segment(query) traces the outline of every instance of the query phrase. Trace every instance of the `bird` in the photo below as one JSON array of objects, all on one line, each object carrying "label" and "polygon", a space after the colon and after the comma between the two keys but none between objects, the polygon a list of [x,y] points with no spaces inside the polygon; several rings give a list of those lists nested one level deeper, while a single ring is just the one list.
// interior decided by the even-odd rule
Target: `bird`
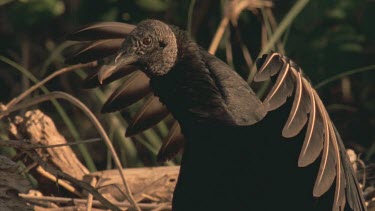
[{"label": "bird", "polygon": [[66,63],[83,63],[95,60],[101,61],[99,67],[85,79],[83,84],[87,89],[107,84],[129,75],[128,79],[116,89],[104,104],[102,109],[103,113],[114,112],[125,108],[146,97],[148,99],[128,126],[126,136],[133,136],[153,126],[171,114],[175,121],[158,154],[158,160],[163,161],[170,159],[182,150],[182,158],[180,172],[172,200],[172,209],[176,211],[195,210],[282,210],[334,211],[349,210],[359,211],[366,210],[362,192],[347,156],[343,142],[322,101],[299,66],[289,58],[277,52],[269,52],[256,61],[258,70],[254,80],[259,82],[271,80],[272,86],[264,99],[260,99],[246,81],[241,77],[227,64],[208,52],[191,39],[187,33],[177,27],[158,20],[146,19],[135,25],[116,22],[104,22],[87,25],[69,35],[68,39],[76,41],[79,48],[72,52]]}]

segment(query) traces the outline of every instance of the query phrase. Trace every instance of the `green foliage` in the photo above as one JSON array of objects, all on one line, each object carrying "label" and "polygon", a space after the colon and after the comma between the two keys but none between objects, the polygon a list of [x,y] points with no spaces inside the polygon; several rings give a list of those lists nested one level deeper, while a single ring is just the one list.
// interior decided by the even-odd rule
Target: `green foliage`
[{"label": "green foliage", "polygon": [[313,81],[319,81],[328,76],[338,73],[343,70],[363,66],[370,63],[362,59],[367,50],[367,45],[370,40],[366,33],[362,30],[363,21],[361,21],[361,16],[369,11],[364,1],[341,0],[331,1],[318,0],[311,2],[302,13],[300,18],[297,18],[290,34],[290,40],[294,40],[287,44],[286,48],[290,55],[297,58],[304,66],[306,71]]},{"label": "green foliage", "polygon": [[166,10],[167,10],[170,5],[171,0],[139,0],[135,3],[144,9],[148,11],[155,12],[162,12]]},{"label": "green foliage", "polygon": [[9,7],[9,17],[12,24],[16,28],[21,31],[25,31],[37,25],[46,24],[52,19],[61,15],[65,12],[65,6],[62,0],[21,0],[23,1],[18,1],[13,4]]}]

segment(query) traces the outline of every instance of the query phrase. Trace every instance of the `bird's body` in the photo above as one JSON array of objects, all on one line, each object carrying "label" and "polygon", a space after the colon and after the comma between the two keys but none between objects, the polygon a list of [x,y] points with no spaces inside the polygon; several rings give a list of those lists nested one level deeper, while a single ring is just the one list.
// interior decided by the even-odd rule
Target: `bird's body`
[{"label": "bird's body", "polygon": [[[239,114],[258,117],[258,122],[265,114],[262,103],[246,83],[228,66],[215,57],[209,55],[192,41],[182,38],[185,44],[179,46],[181,57],[168,74],[159,77],[151,78],[150,84],[154,92],[167,107],[179,122],[183,133],[187,141],[185,145],[180,174],[174,196],[173,206],[174,210],[243,210],[332,210],[332,203],[318,203],[324,198],[314,199],[311,193],[319,165],[314,165],[302,169],[297,166],[297,162],[302,143],[303,137],[299,136],[290,139],[282,138],[281,132],[289,114],[291,101],[276,111],[270,113],[262,120],[256,124],[247,126],[238,126],[220,106],[225,106],[224,93],[220,93],[220,88],[224,82],[232,85],[235,92],[241,86],[249,90],[245,95],[235,96],[239,108],[247,106],[254,115],[248,115],[239,110]],[[210,69],[210,62],[218,62],[218,69]],[[333,199],[332,193],[324,196]],[[214,79],[224,77],[223,81]]]},{"label": "bird's body", "polygon": [[[259,79],[271,77],[276,84],[266,99],[262,102],[243,79],[225,63],[208,53],[191,40],[183,31],[155,20],[146,20],[138,25],[127,37],[116,58],[118,66],[132,64],[141,69],[150,79],[149,85],[153,92],[172,114],[179,124],[186,140],[182,160],[180,173],[173,200],[173,211],[194,210],[288,210],[320,211],[329,210],[365,210],[360,190],[345,154],[345,150],[338,134],[316,93],[302,76],[299,67],[288,59],[277,54],[273,54],[261,60]],[[115,104],[119,92],[110,97],[104,108],[111,112],[111,106]],[[113,73],[113,69],[99,71],[99,80],[103,81]]]},{"label": "bird's body", "polygon": [[[298,167],[296,163],[302,143],[293,141],[301,140],[301,136],[288,140],[264,128],[283,129],[276,124],[281,124],[279,113],[275,112],[254,126],[238,127],[228,127],[212,126],[208,127],[198,124],[191,130],[194,136],[188,139],[185,146],[179,179],[175,190],[173,204],[174,210],[332,210],[333,196],[332,191],[319,198],[313,198],[312,189],[320,163],[314,164],[303,169]],[[329,203],[323,203],[325,199]]]}]

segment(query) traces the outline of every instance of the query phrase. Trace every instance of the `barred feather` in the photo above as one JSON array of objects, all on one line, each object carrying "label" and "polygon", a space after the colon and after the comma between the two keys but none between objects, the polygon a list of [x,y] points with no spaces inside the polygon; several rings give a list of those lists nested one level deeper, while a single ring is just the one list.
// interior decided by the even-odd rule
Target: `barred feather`
[{"label": "barred feather", "polygon": [[154,96],[151,96],[138,112],[132,120],[128,127],[125,135],[128,137],[135,135],[141,132],[154,126],[164,119],[169,113],[169,112],[165,106],[160,102],[158,97]]},{"label": "barred feather", "polygon": [[147,95],[152,92],[149,85],[149,78],[142,72],[138,71],[133,74],[124,84],[115,90],[115,91],[104,104],[101,112],[104,113],[113,112],[118,110],[123,109],[133,104]]},{"label": "barred feather", "polygon": [[175,122],[169,132],[161,147],[157,156],[157,160],[160,161],[165,161],[170,159],[176,155],[183,147],[185,142],[183,135],[182,136],[180,125],[176,122]]},{"label": "barred feather", "polygon": [[117,38],[125,38],[125,36],[129,34],[135,27],[134,25],[124,23],[114,22],[99,22],[101,23],[96,23],[88,25],[85,26],[73,33],[68,36],[69,41],[70,40],[79,41],[88,41],[104,39]]},{"label": "barred feather", "polygon": [[[291,88],[294,93],[293,104],[287,121],[283,128],[282,135],[289,138],[298,135],[304,127],[307,127],[305,137],[298,161],[298,166],[303,167],[307,166],[314,162],[320,155],[320,165],[315,183],[313,189],[313,196],[320,197],[330,189],[335,182],[335,189],[334,202],[332,206],[332,210],[342,211],[345,207],[346,201],[353,210],[357,211],[366,210],[361,192],[348,160],[342,141],[333,124],[320,98],[309,82],[302,75],[302,70],[294,62],[283,56],[277,53],[272,53],[267,56],[263,56],[257,63],[261,66],[254,80],[259,81],[264,81],[273,77],[277,77],[274,85],[264,101],[269,110],[276,109],[285,103],[287,98],[291,95]],[[296,88],[294,90],[294,83]]]},{"label": "barred feather", "polygon": [[69,56],[65,62],[71,64],[76,63],[84,63],[104,58],[105,57],[115,54],[117,52],[121,45],[124,40],[124,38],[120,38],[116,39],[108,39],[89,42],[78,43],[71,47],[72,49],[74,48],[78,48],[78,50],[72,52],[71,51]]}]

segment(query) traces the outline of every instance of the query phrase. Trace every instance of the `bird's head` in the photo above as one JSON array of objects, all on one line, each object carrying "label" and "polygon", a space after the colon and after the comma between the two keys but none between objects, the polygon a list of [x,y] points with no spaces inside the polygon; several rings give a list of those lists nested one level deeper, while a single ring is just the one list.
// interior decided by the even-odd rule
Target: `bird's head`
[{"label": "bird's head", "polygon": [[150,77],[165,75],[173,66],[177,58],[177,42],[174,33],[168,25],[158,20],[146,20],[139,23],[135,29],[127,36],[120,49],[111,68],[107,68],[100,71],[98,76],[100,81],[102,81],[114,73],[121,67],[129,65],[135,66],[142,70]]}]

